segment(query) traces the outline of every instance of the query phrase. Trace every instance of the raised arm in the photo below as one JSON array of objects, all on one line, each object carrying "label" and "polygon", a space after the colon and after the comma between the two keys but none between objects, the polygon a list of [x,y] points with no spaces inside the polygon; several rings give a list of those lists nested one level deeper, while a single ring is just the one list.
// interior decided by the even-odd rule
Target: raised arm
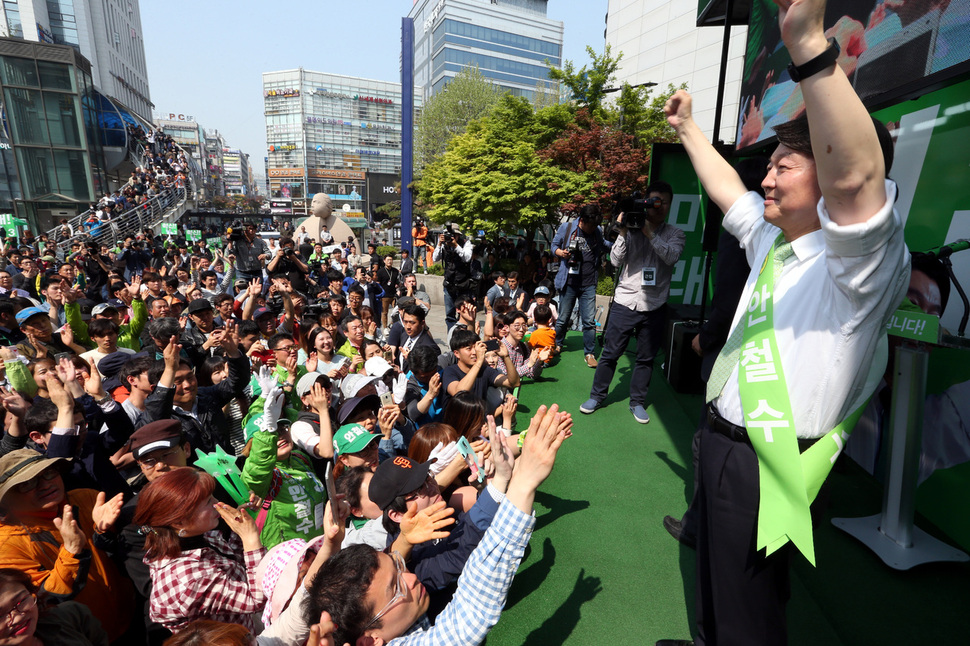
[{"label": "raised arm", "polygon": [[692,117],[692,97],[684,90],[679,90],[666,101],[664,108],[668,122],[675,130],[690,158],[695,171],[704,188],[721,210],[726,212],[747,190],[734,168],[722,157],[707,139]]},{"label": "raised arm", "polygon": [[[805,101],[819,184],[829,215],[834,222],[841,225],[865,222],[883,206],[886,200],[885,183],[886,170],[878,138],[870,116],[839,65],[831,66],[800,81],[800,85]],[[779,22],[783,40],[794,64],[802,65],[824,52],[828,46],[824,31],[825,0],[774,0],[779,7]]]}]

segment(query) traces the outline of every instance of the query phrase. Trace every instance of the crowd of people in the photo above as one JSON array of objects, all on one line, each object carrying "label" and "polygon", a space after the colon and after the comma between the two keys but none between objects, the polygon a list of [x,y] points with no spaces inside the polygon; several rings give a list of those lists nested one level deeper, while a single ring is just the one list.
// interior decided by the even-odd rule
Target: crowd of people
[{"label": "crowd of people", "polygon": [[531,324],[538,340],[553,322],[548,299],[538,287],[534,306],[514,310],[507,294],[493,300],[485,325],[479,321],[475,296],[459,298],[460,319],[440,344],[427,328],[428,317],[445,314],[420,287],[407,253],[357,258],[352,243],[324,255],[320,242],[289,228],[272,249],[249,223],[240,232],[195,243],[145,230],[106,246],[74,240],[68,245],[26,235],[5,240],[6,269],[0,274],[0,334],[2,338],[4,434],[0,447],[0,612],[7,611],[2,643],[146,644],[305,644],[312,629],[351,644],[360,636],[413,643],[478,643],[495,622],[532,530],[532,497],[572,427],[572,417],[555,406],[540,408],[530,421],[517,419],[518,390],[552,358],[554,333],[538,348],[523,340]]},{"label": "crowd of people", "polygon": [[[629,401],[634,420],[647,424],[646,397],[666,316],[672,270],[684,247],[684,233],[666,222],[674,192],[665,182],[652,182],[640,204],[617,215],[615,241],[604,236],[598,207],[590,203],[558,229],[548,252],[533,243],[480,245],[451,227],[437,237],[416,224],[416,257],[359,253],[353,239],[324,254],[331,239],[289,230],[271,247],[250,222],[214,242],[162,238],[149,229],[108,246],[78,242],[67,249],[44,236],[2,240],[8,264],[0,274],[1,405],[5,414],[0,463],[0,644],[479,644],[497,621],[535,523],[532,501],[572,428],[572,416],[553,404],[519,420],[518,394],[563,356],[565,331],[577,305],[583,331],[583,362],[595,371],[584,415],[604,407],[618,358],[635,335],[638,343]],[[693,121],[691,96],[680,89],[663,108],[712,199],[723,211],[734,251],[754,272],[736,272],[730,297],[722,289],[716,333],[709,325],[693,345],[706,359],[707,401],[695,440],[695,497],[683,520],[665,519],[668,531],[697,550],[697,644],[785,644],[789,557],[796,548],[812,561],[811,507],[859,411],[865,408],[886,362],[877,359],[887,319],[907,291],[910,265],[891,183],[892,141],[883,125],[871,119],[835,62],[840,51],[822,32],[825,1],[778,2],[781,33],[805,99],[807,116],[775,128],[779,143],[763,173],[728,165]],[[147,133],[149,166],[120,192],[122,203],[163,175],[178,178],[186,160],[156,133]],[[607,259],[618,275],[603,351],[597,360],[593,307],[597,280]],[[419,288],[416,270],[443,264],[443,307]],[[428,316],[444,318],[448,336],[434,339]],[[657,646],[685,646],[695,642],[674,639]]]},{"label": "crowd of people", "polygon": [[66,219],[62,219],[57,227],[54,242],[62,243],[78,236],[97,237],[108,230],[117,234],[117,228],[111,223],[132,209],[145,205],[156,196],[169,189],[186,187],[188,181],[189,165],[185,152],[178,146],[174,139],[159,128],[146,131],[141,127],[128,124],[127,129],[128,137],[139,151],[142,163],[132,171],[127,182],[112,192],[105,192],[97,202],[91,204],[86,216],[79,224],[78,230]]}]

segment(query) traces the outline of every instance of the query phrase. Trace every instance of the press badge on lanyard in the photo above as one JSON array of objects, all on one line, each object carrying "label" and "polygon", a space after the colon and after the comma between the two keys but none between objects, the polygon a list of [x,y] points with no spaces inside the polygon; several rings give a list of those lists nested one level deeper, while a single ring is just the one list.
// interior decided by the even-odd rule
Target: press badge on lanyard
[{"label": "press badge on lanyard", "polygon": [[652,267],[644,267],[642,270],[641,287],[644,288],[656,286],[656,269]]}]

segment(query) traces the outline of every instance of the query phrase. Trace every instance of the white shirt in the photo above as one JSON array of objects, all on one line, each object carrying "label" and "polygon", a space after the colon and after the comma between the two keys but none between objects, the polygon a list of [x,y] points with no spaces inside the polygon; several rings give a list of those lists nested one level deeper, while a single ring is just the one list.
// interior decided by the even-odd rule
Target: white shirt
[{"label": "white shirt", "polygon": [[[896,183],[886,180],[887,202],[865,223],[840,226],[830,220],[822,199],[817,206],[822,229],[802,236],[792,242],[794,257],[789,259],[774,287],[774,329],[795,420],[797,437],[804,439],[819,438],[837,425],[875,390],[884,372],[887,358],[886,323],[907,292],[909,280],[909,253],[904,242],[901,222],[893,207],[896,194]],[[723,219],[724,227],[741,241],[751,269],[731,328],[737,326],[751,299],[759,271],[780,230],[763,220],[763,197],[750,191],[735,202]],[[720,414],[733,424],[742,425],[744,419],[738,387],[737,366],[714,402]]]}]

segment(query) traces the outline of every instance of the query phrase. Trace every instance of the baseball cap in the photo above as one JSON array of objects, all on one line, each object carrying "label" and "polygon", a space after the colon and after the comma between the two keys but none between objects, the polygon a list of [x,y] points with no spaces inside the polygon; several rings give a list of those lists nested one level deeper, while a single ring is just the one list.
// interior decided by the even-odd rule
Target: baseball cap
[{"label": "baseball cap", "polygon": [[182,435],[181,423],[177,420],[167,419],[153,422],[139,428],[131,435],[128,444],[128,449],[133,455],[136,460],[153,451],[161,449],[169,449],[179,445]]},{"label": "baseball cap", "polygon": [[188,314],[193,314],[205,311],[210,311],[214,309],[212,305],[208,299],[203,298],[192,300],[187,309]]},{"label": "baseball cap", "polygon": [[52,465],[59,465],[67,462],[62,458],[47,458],[42,454],[34,450],[25,448],[12,451],[0,458],[0,502],[7,492],[15,486],[29,481]]},{"label": "baseball cap", "polygon": [[549,295],[550,291],[548,287],[544,285],[539,285],[534,291],[534,295]]},{"label": "baseball cap", "polygon": [[296,386],[296,392],[299,397],[301,397],[309,393],[312,389],[313,385],[323,380],[322,384],[325,388],[329,388],[331,384],[329,377],[326,375],[321,373],[311,372],[300,378]]},{"label": "baseball cap", "polygon": [[48,316],[48,313],[39,307],[27,307],[17,312],[16,319],[18,325],[21,325],[33,316],[40,315]]},{"label": "baseball cap", "polygon": [[383,358],[378,356],[374,356],[367,360],[364,365],[367,375],[379,378],[384,376],[388,370],[392,370],[392,366]]},{"label": "baseball cap", "polygon": [[96,316],[103,313],[108,310],[113,310],[117,313],[117,308],[107,303],[102,303],[93,307],[91,311],[92,316]]},{"label": "baseball cap", "polygon": [[418,490],[422,487],[426,480],[434,460],[419,464],[404,456],[398,456],[381,463],[376,470],[368,486],[368,497],[383,510],[387,509],[396,497]]},{"label": "baseball cap", "polygon": [[373,441],[380,438],[380,435],[371,433],[365,428],[358,424],[345,424],[338,429],[334,436],[333,444],[335,453],[335,456],[356,453],[364,449]]},{"label": "baseball cap", "polygon": [[252,316],[252,319],[255,320],[265,315],[272,315],[272,313],[269,309],[264,307],[260,307],[255,310]]},{"label": "baseball cap", "polygon": [[371,394],[363,397],[356,397],[348,399],[341,405],[337,416],[338,424],[342,424],[358,410],[364,408],[370,410],[376,411],[380,409],[380,398],[376,395]]},{"label": "baseball cap", "polygon": [[347,375],[341,382],[341,391],[345,399],[355,398],[361,389],[378,379],[375,377],[356,373]]}]

